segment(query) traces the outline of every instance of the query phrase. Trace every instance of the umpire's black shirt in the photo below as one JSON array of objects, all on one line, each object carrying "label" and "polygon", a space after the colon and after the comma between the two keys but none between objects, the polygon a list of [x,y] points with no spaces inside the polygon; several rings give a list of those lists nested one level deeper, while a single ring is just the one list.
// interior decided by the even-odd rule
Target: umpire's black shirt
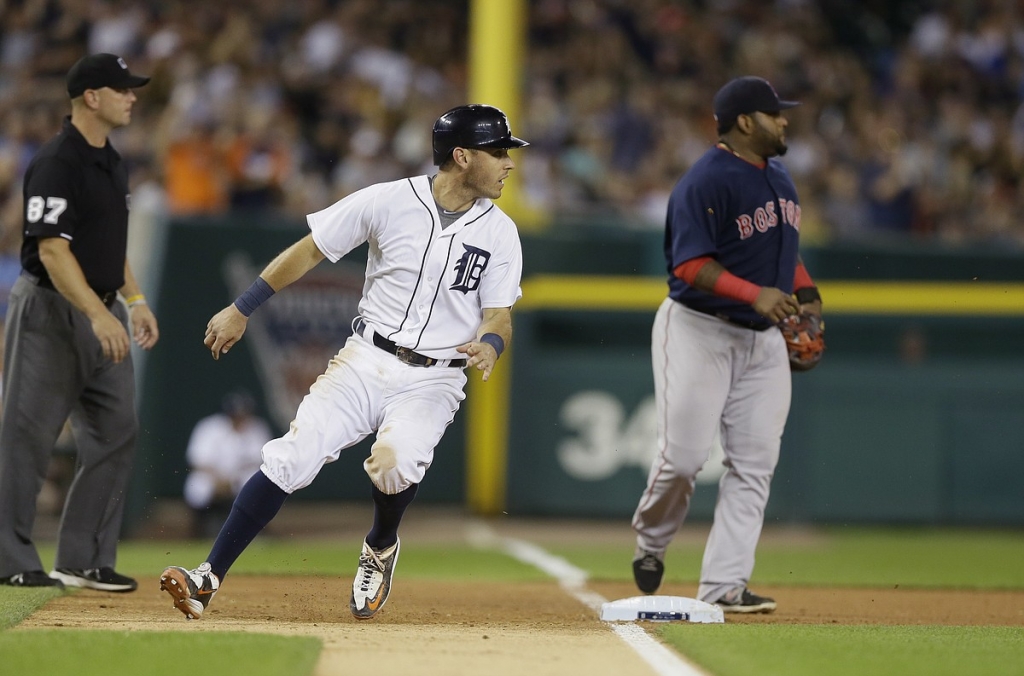
[{"label": "umpire's black shirt", "polygon": [[123,285],[130,195],[127,170],[118,154],[108,141],[103,148],[92,148],[66,116],[61,132],[41,148],[27,168],[24,181],[24,237],[21,254],[22,268],[39,279],[40,286],[54,287],[40,258],[38,243],[40,238],[58,236],[67,239],[89,285],[100,294],[119,290]]}]

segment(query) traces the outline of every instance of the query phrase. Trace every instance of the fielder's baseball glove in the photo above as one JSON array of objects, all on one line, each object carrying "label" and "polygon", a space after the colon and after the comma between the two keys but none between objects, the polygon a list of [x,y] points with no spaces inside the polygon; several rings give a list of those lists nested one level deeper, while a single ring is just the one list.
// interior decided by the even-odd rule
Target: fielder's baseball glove
[{"label": "fielder's baseball glove", "polygon": [[824,322],[817,316],[804,311],[796,315],[792,315],[783,320],[779,325],[787,345],[791,371],[807,371],[815,367],[820,361],[825,350],[824,331]]}]

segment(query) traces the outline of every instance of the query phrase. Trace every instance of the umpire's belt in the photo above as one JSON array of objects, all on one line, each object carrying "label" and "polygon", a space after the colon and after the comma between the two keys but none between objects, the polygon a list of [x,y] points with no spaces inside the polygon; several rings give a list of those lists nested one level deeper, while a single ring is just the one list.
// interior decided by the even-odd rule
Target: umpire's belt
[{"label": "umpire's belt", "polygon": [[404,363],[415,366],[428,367],[437,365],[460,368],[465,367],[467,359],[436,359],[418,353],[408,348],[402,347],[373,331],[360,316],[353,321],[353,331],[367,339],[367,333],[371,334],[369,337],[375,346],[394,355]]},{"label": "umpire's belt", "polygon": [[[35,285],[44,288],[56,291],[55,287],[49,278],[43,279],[22,269],[20,276]],[[117,298],[117,291],[109,291],[105,292],[94,289],[93,290],[104,304],[108,308],[112,306]]]}]

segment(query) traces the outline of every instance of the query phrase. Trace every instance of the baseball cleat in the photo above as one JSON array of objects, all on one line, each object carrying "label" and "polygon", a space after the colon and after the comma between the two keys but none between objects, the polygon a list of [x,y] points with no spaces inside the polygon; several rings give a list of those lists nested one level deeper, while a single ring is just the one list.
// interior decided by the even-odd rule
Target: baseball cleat
[{"label": "baseball cleat", "polygon": [[757,595],[744,588],[741,592],[728,594],[715,602],[726,613],[769,613],[774,611],[777,605],[774,599]]},{"label": "baseball cleat", "polygon": [[205,562],[196,569],[188,570],[181,567],[173,566],[166,568],[160,576],[160,589],[168,592],[174,601],[174,606],[182,612],[189,620],[201,618],[205,609],[219,588],[219,578],[211,572],[210,564]]},{"label": "baseball cleat", "polygon": [[646,594],[653,594],[660,586],[664,572],[664,563],[655,553],[644,550],[638,550],[637,557],[633,562],[634,579],[638,589]]},{"label": "baseball cleat", "polygon": [[78,587],[113,592],[128,592],[135,591],[138,586],[137,581],[132,578],[119,574],[111,567],[83,569],[57,568],[50,573],[50,577],[61,582],[67,587]]},{"label": "baseball cleat", "polygon": [[15,574],[7,577],[0,578],[0,585],[20,587],[54,587],[63,589],[64,585],[61,581],[48,575],[43,570],[34,570]]},{"label": "baseball cleat", "polygon": [[398,560],[400,540],[388,548],[379,551],[372,548],[364,541],[355,578],[353,582],[350,610],[356,619],[368,619],[374,616],[384,605],[390,593],[392,576]]}]

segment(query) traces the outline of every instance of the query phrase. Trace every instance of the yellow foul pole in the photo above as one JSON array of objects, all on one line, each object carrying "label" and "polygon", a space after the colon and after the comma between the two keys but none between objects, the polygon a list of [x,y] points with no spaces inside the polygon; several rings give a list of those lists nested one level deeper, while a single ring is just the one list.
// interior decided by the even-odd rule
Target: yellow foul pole
[{"label": "yellow foul pole", "polygon": [[[469,103],[482,103],[500,108],[509,118],[513,134],[522,136],[521,112],[522,86],[527,37],[528,0],[470,0],[468,66],[469,73],[468,94]],[[517,224],[520,229],[534,229],[542,224],[541,214],[527,206],[522,198],[520,177],[517,171],[512,172],[498,204]],[[511,155],[515,161],[530,149],[512,150]]]},{"label": "yellow foul pole", "polygon": [[[521,108],[521,85],[526,36],[527,0],[471,0],[469,19],[469,73],[468,102],[492,105],[504,111],[509,119],[513,134],[520,135],[517,125]],[[466,463],[467,501],[471,509],[482,514],[496,514],[504,508],[505,500],[511,356],[509,349],[497,365],[487,383],[481,382],[479,372],[469,371],[468,413],[466,439]],[[529,211],[523,208],[517,172],[513,171],[497,204],[522,228],[531,222]],[[510,151],[515,161],[519,152],[528,152],[528,149]]]}]

